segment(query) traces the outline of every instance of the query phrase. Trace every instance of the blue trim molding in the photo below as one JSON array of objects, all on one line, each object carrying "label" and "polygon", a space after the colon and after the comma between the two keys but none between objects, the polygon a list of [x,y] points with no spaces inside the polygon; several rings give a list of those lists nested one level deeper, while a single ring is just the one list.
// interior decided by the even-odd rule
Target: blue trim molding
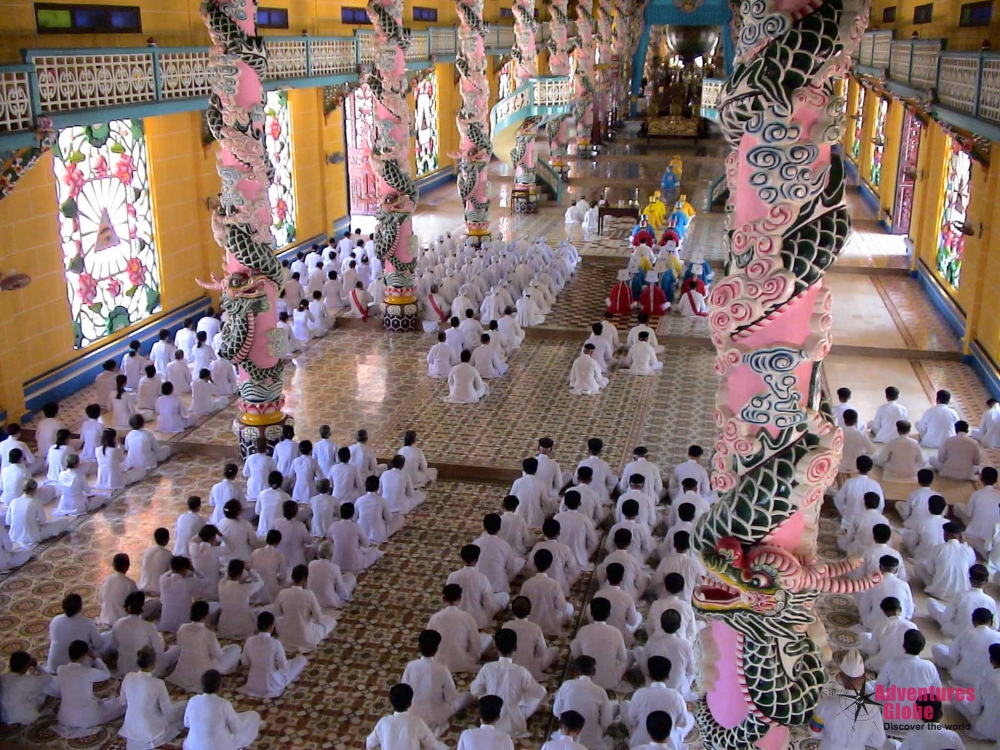
[{"label": "blue trim molding", "polygon": [[974,368],[986,386],[992,397],[1000,399],[1000,368],[978,340],[974,340],[971,344],[971,355],[966,355],[965,361]]},{"label": "blue trim molding", "polygon": [[454,166],[449,166],[427,175],[415,181],[418,190],[430,190],[445,184],[454,179],[455,179],[455,170]]},{"label": "blue trim molding", "polygon": [[161,329],[179,329],[186,317],[199,318],[203,316],[212,302],[208,296],[203,296],[189,302],[179,308],[132,331],[128,335],[108,344],[85,353],[65,364],[23,383],[25,403],[28,411],[20,420],[25,423],[46,403],[63,399],[92,384],[102,369],[103,363],[109,359],[120,360],[127,350],[130,342],[138,339],[142,344],[142,350],[147,352],[156,340]]},{"label": "blue trim molding", "polygon": [[911,276],[918,280],[933,305],[937,309],[960,338],[964,338],[966,323],[964,311],[960,308],[943,288],[931,271],[922,260],[918,260],[915,271],[911,271]]}]

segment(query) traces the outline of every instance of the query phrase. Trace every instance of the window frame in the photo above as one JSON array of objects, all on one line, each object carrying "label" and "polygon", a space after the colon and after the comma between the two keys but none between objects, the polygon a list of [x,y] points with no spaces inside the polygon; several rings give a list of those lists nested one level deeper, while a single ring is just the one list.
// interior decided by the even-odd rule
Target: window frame
[{"label": "window frame", "polygon": [[[931,23],[933,20],[933,2],[915,6],[913,12],[913,18],[912,23],[915,25],[921,25]],[[926,18],[920,18],[920,12],[929,9],[929,12]]]},{"label": "window frame", "polygon": [[[92,4],[79,4],[42,2],[33,4],[35,18],[36,32],[40,35],[63,34],[120,34],[143,33],[142,28],[141,6],[135,6]],[[63,28],[53,28],[39,24],[39,11],[58,11],[69,12],[71,26]],[[98,26],[82,26],[78,24],[77,14],[88,12],[101,11],[105,18],[105,24]],[[111,22],[112,14],[134,12],[136,24],[123,28],[115,28]]]},{"label": "window frame", "polygon": [[[960,7],[959,20],[959,27],[964,28],[989,27],[992,22],[992,16],[993,4],[992,0],[980,0],[976,2],[963,3]],[[989,12],[985,22],[972,23],[971,18],[975,9],[987,8]],[[968,9],[969,20],[966,19],[966,12]]]},{"label": "window frame", "polygon": [[[274,7],[266,6],[268,7],[258,7],[257,14],[257,22],[258,28],[269,29],[286,30],[290,28],[289,13],[288,8]],[[273,14],[283,14],[284,18],[284,23],[274,23],[270,17]],[[268,14],[268,21],[261,21],[261,13]]]},{"label": "window frame", "polygon": [[894,5],[883,8],[882,15],[882,23],[887,24],[896,22],[897,18],[897,6]]},{"label": "window frame", "polygon": [[356,6],[341,6],[341,23],[347,25],[372,25],[371,20],[368,16],[366,7]]},{"label": "window frame", "polygon": [[416,22],[433,23],[438,21],[438,9],[426,6],[413,6],[411,10],[411,19]]}]

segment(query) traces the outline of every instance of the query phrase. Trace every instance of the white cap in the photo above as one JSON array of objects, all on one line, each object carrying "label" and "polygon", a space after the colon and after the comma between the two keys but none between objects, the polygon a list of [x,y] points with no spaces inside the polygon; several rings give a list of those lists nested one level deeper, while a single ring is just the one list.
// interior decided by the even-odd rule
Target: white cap
[{"label": "white cap", "polygon": [[863,660],[858,649],[850,649],[841,661],[840,668],[841,672],[851,678],[858,678],[865,675],[865,668]]}]

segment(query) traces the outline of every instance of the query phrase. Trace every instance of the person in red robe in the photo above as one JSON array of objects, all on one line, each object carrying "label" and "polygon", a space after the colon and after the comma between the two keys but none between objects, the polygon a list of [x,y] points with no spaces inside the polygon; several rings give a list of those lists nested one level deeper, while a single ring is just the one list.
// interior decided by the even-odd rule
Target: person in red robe
[{"label": "person in red robe", "polygon": [[672,241],[676,243],[679,248],[680,244],[680,237],[673,227],[668,227],[662,234],[659,243],[661,247],[666,246],[668,241]]},{"label": "person in red robe", "polygon": [[671,308],[661,287],[656,283],[648,283],[644,287],[639,299],[639,304],[641,312],[650,316],[659,316],[664,314]]},{"label": "person in red robe", "polygon": [[609,296],[606,301],[607,308],[607,312],[617,315],[629,315],[634,307],[635,303],[632,293],[629,281],[618,281],[613,287]]},{"label": "person in red robe", "polygon": [[655,237],[650,229],[644,226],[643,226],[632,236],[632,245],[635,247],[644,244],[651,247],[655,241]]}]

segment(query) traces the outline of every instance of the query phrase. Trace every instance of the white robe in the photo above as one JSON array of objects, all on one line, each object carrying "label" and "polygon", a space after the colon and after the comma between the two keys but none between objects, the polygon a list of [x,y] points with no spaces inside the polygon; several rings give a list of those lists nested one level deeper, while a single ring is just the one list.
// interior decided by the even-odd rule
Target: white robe
[{"label": "white robe", "polygon": [[603,737],[610,726],[617,711],[617,702],[609,699],[606,691],[587,676],[580,676],[575,679],[565,681],[560,687],[554,699],[553,712],[555,716],[559,716],[566,711],[573,710],[581,714],[585,720],[584,728],[579,737],[579,742],[589,750],[604,750],[608,745]]},{"label": "white robe", "polygon": [[451,673],[446,665],[432,657],[421,657],[408,663],[405,667],[401,681],[413,689],[414,696],[410,711],[424,720],[432,731],[446,727],[450,718],[469,702],[469,693],[461,693],[457,690]]},{"label": "white robe", "polygon": [[253,711],[236,713],[229,702],[215,694],[195,696],[189,700],[184,716],[184,725],[190,730],[183,744],[183,750],[240,750],[252,744],[257,737],[261,723],[259,714]]},{"label": "white robe", "polygon": [[460,362],[459,357],[451,346],[444,342],[437,342],[429,351],[427,355],[426,360],[428,367],[428,376],[434,378],[447,378],[453,368]]},{"label": "white robe", "polygon": [[591,656],[597,662],[595,675],[593,681],[606,690],[615,690],[621,682],[629,663],[629,657],[622,634],[615,628],[605,622],[595,622],[581,627],[571,644],[571,654],[574,659],[582,655]]},{"label": "white robe", "polygon": [[215,669],[224,674],[229,674],[236,670],[239,662],[240,648],[237,644],[220,647],[216,635],[206,627],[203,622],[187,622],[177,630],[177,644],[179,655],[176,667],[168,678],[169,682],[191,692],[202,693],[201,678],[206,669]]},{"label": "white robe", "polygon": [[679,303],[679,307],[681,314],[687,317],[703,317],[707,316],[709,309],[706,296],[694,289],[690,289],[681,295]]},{"label": "white robe", "polygon": [[489,388],[477,370],[470,363],[458,363],[450,372],[448,376],[449,394],[445,401],[451,403],[476,403],[488,394]]},{"label": "white robe", "polygon": [[517,323],[523,328],[541,325],[544,323],[545,319],[534,300],[527,293],[516,301],[515,306]]},{"label": "white robe", "polygon": [[126,707],[124,720],[119,735],[127,739],[129,750],[140,748],[153,748],[170,741],[181,733],[187,701],[171,702],[164,682],[151,674],[144,672],[134,672],[127,675],[122,682],[120,689],[120,698]]},{"label": "white robe", "polygon": [[293,586],[280,592],[272,608],[276,618],[278,632],[283,644],[289,648],[305,653],[310,651],[328,635],[336,625],[336,618],[324,614],[314,594],[300,586]]},{"label": "white robe", "polygon": [[920,442],[924,447],[940,448],[948,438],[956,435],[955,424],[959,419],[957,412],[949,405],[937,404],[925,412],[915,426],[916,431],[920,434]]},{"label": "white robe", "polygon": [[981,419],[979,428],[972,430],[971,436],[981,443],[984,447],[991,448],[1000,448],[1000,404],[993,404],[983,415]]},{"label": "white robe", "polygon": [[327,532],[328,539],[334,544],[334,553],[333,562],[345,573],[356,573],[365,570],[381,557],[384,552],[372,546],[365,532],[356,521],[343,519],[332,523]]},{"label": "white robe", "polygon": [[982,676],[989,670],[989,646],[1000,642],[1000,633],[985,625],[980,625],[960,634],[948,644],[939,644],[932,646],[933,662],[942,669],[949,670],[952,684],[968,687],[974,687]]},{"label": "white robe", "polygon": [[[94,696],[93,685],[111,678],[110,672],[101,660],[97,659],[89,666],[83,663],[64,663],[57,671],[57,677],[61,699],[58,715],[60,729],[92,729],[116,719],[124,713],[125,708],[120,699],[116,697],[99,700]],[[72,737],[78,736],[72,732],[61,732]]]},{"label": "white robe", "polygon": [[546,696],[546,690],[537,682],[526,669],[516,664],[508,657],[501,656],[498,661],[484,664],[470,687],[471,693],[478,698],[488,695],[497,695],[504,700],[499,720],[495,725],[498,730],[510,733],[519,734],[526,732],[526,722],[535,712]]},{"label": "white robe", "polygon": [[342,573],[337,565],[326,559],[318,559],[310,562],[308,566],[309,576],[306,587],[316,595],[317,600],[322,608],[339,608],[351,600],[356,583],[356,577],[349,573]]},{"label": "white robe", "polygon": [[957,594],[967,590],[971,587],[968,578],[968,570],[977,561],[973,548],[953,538],[935,547],[926,566],[918,566],[918,571],[928,582],[925,588],[926,593],[939,599],[948,600]]},{"label": "white robe", "polygon": [[483,379],[497,378],[507,373],[508,365],[504,363],[494,348],[488,345],[481,344],[472,352],[471,363]]},{"label": "white robe", "polygon": [[600,365],[593,356],[581,353],[574,362],[570,374],[570,390],[573,395],[598,395],[602,389],[608,385],[609,381],[602,373]]},{"label": "white robe", "polygon": [[247,681],[240,689],[241,693],[261,699],[279,697],[287,686],[298,677],[307,665],[305,656],[299,655],[289,661],[280,640],[274,638],[268,633],[259,633],[248,638],[244,644],[240,660],[242,665],[249,666]]},{"label": "white robe", "polygon": [[670,739],[674,746],[679,748],[684,747],[684,739],[694,725],[694,717],[688,712],[684,699],[680,693],[661,682],[652,682],[651,684],[636,691],[629,700],[624,702],[621,707],[622,719],[630,733],[630,743],[633,747],[652,741],[646,729],[646,719],[653,711],[664,711],[670,715],[673,721],[673,728],[670,735]]},{"label": "white robe", "polygon": [[874,436],[873,441],[881,443],[886,443],[898,436],[896,425],[896,421],[908,420],[908,410],[897,401],[892,401],[881,405],[877,410],[874,419],[867,425]]},{"label": "white robe", "polygon": [[654,349],[648,342],[638,341],[630,347],[627,357],[629,365],[628,370],[629,373],[639,375],[652,375],[662,369],[663,363],[658,360]]},{"label": "white robe", "polygon": [[476,671],[477,664],[485,648],[489,646],[491,639],[489,635],[481,635],[472,616],[455,606],[449,606],[431,616],[426,629],[438,631],[441,636],[441,643],[435,658],[443,664],[453,673]]},{"label": "white robe", "polygon": [[519,595],[527,597],[531,603],[531,612],[528,619],[540,627],[544,635],[557,636],[563,635],[563,627],[573,615],[574,609],[573,605],[565,600],[565,596],[559,582],[545,573],[540,572],[524,582]]},{"label": "white robe", "polygon": [[257,571],[251,570],[240,579],[234,580],[228,579],[218,582],[218,593],[220,611],[217,632],[219,637],[227,639],[245,639],[254,634],[256,627],[256,613],[250,606],[250,599],[265,586]]}]

